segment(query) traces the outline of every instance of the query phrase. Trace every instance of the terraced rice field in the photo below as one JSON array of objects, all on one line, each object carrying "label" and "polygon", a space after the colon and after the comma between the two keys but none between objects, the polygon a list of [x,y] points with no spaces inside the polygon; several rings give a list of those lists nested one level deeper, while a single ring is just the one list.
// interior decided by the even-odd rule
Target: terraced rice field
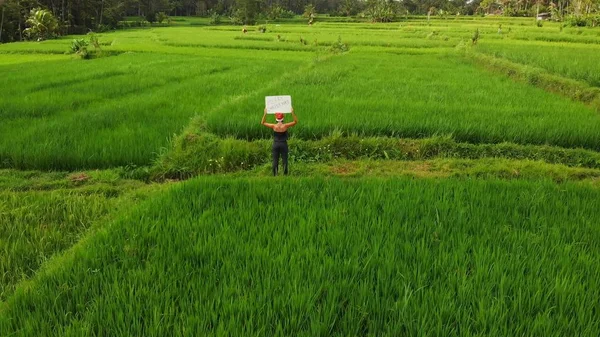
[{"label": "terraced rice field", "polygon": [[[86,61],[66,54],[74,35],[53,41],[0,44],[0,336],[516,336],[600,336],[600,260],[598,243],[600,239],[600,91],[596,56],[600,39],[600,29],[561,28],[551,21],[538,28],[531,19],[461,18],[430,20],[412,18],[386,24],[351,22],[343,18],[323,18],[310,28],[299,19],[267,24],[266,34],[251,27],[246,35],[236,26],[210,26],[204,18],[177,18],[171,26],[121,30],[100,34],[101,56]],[[290,94],[301,122],[290,131],[291,177],[270,177],[271,132],[259,124],[266,95]],[[331,49],[340,41],[350,49],[344,53]],[[479,30],[477,44],[470,39]]]},{"label": "terraced rice field", "polygon": [[[599,150],[600,120],[593,108],[483,70],[464,60],[460,46],[468,45],[472,30],[481,28],[481,42],[468,51],[488,53],[541,68],[597,86],[594,56],[597,44],[535,42],[517,38],[533,29],[504,21],[505,37],[494,32],[495,21],[440,20],[429,27],[418,21],[376,25],[368,24],[323,23],[314,27],[280,24],[269,25],[268,32],[242,34],[237,26],[168,27],[110,32],[100,36],[103,53],[111,56],[85,61],[63,55],[70,43],[69,38],[38,43],[20,43],[0,46],[1,86],[5,88],[0,105],[1,126],[0,163],[4,168],[59,169],[104,168],[127,165],[148,165],[175,134],[180,133],[192,117],[202,119],[213,133],[243,138],[260,138],[269,136],[254,121],[260,119],[264,95],[291,94],[305,126],[295,134],[302,138],[317,138],[330,134],[333,129],[375,136],[425,137],[435,135],[451,135],[460,141],[475,143],[497,143],[505,141],[523,144],[546,144]],[[329,52],[330,46],[339,37],[352,48],[349,53],[338,55]],[[549,35],[570,34],[548,28],[538,28]]]}]

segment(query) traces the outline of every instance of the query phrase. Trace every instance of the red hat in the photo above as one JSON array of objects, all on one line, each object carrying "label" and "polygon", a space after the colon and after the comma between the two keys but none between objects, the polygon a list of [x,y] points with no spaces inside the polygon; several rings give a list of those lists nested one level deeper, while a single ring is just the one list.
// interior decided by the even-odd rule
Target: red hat
[{"label": "red hat", "polygon": [[284,115],[283,113],[279,113],[279,112],[275,114],[276,121],[277,120],[282,120],[284,119]]}]

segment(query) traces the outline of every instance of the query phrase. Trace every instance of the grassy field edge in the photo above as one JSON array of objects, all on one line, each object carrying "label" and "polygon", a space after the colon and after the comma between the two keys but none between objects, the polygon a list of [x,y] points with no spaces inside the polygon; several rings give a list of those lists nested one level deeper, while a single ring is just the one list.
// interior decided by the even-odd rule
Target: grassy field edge
[{"label": "grassy field edge", "polygon": [[539,87],[547,91],[564,96],[573,100],[582,102],[600,112],[600,88],[592,86],[584,82],[549,73],[547,70],[527,65],[517,63],[504,59],[474,51],[464,53],[465,57],[480,67],[496,73],[505,75],[517,81]]},{"label": "grassy field edge", "polygon": [[[344,135],[335,131],[330,136],[317,140],[290,139],[290,162],[301,162],[305,163],[326,162],[338,159],[355,160],[368,159],[391,160],[424,160],[438,158],[469,159],[497,158],[540,161],[551,164],[560,164],[571,167],[581,167],[595,169],[600,168],[600,153],[583,149],[569,149],[545,145],[522,145],[511,143],[489,144],[474,144],[457,142],[450,136],[442,136],[420,139],[404,139],[388,137],[363,137],[356,135]],[[248,170],[269,163],[271,159],[270,149],[272,141],[268,139],[249,141],[232,138],[223,138],[206,131],[200,121],[195,121],[183,133],[175,138],[171,149],[164,149],[152,167],[129,171],[134,176],[145,176],[150,180],[160,181],[166,179],[187,179],[198,175],[241,171]]]}]

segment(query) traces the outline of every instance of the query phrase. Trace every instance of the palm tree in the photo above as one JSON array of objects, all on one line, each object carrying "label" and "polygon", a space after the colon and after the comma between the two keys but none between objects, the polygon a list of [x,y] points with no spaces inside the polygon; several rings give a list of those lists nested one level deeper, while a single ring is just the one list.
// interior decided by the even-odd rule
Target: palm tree
[{"label": "palm tree", "polygon": [[53,36],[58,30],[58,22],[54,16],[50,11],[43,9],[35,8],[30,11],[30,15],[26,21],[29,26],[24,32],[30,38],[34,38],[38,41],[44,40],[48,38]]}]

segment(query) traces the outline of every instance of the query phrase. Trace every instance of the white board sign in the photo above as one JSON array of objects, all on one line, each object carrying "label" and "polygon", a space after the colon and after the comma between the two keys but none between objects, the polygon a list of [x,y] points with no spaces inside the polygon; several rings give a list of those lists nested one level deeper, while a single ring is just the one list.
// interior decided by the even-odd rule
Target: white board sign
[{"label": "white board sign", "polygon": [[265,96],[265,104],[268,114],[273,114],[278,112],[285,113],[291,113],[292,105],[291,96]]}]

